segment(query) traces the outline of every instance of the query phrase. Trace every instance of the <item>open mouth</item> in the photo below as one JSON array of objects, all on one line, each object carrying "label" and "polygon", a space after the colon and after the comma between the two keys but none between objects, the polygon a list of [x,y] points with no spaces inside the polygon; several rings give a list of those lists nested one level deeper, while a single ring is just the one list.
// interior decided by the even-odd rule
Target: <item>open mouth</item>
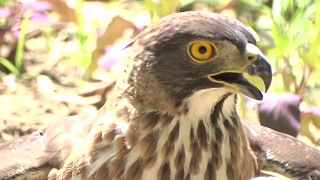
[{"label": "open mouth", "polygon": [[221,73],[217,75],[215,75],[209,76],[212,78],[218,81],[222,81],[232,83],[240,83],[242,79],[243,82],[243,77],[242,73],[235,73],[231,72],[227,72],[225,73]]},{"label": "open mouth", "polygon": [[[264,92],[268,89],[271,83],[272,78],[272,74],[271,67],[267,60],[260,50],[255,45],[248,43],[246,49],[246,54],[248,58],[244,61],[250,63],[245,67],[241,67],[241,69],[233,67],[236,64],[231,65],[230,69],[224,69],[221,71],[215,71],[211,74],[208,74],[208,79],[214,83],[219,84],[232,91],[235,92],[241,93],[251,98],[258,100],[262,100],[263,96],[259,88],[261,83],[260,81],[262,80],[264,85]],[[256,56],[255,60],[250,59],[251,54],[252,55]],[[258,79],[254,78],[258,76]]]},{"label": "open mouth", "polygon": [[214,75],[209,75],[209,79],[210,79],[214,82],[221,83],[236,90],[237,91],[242,93],[250,97],[255,99],[260,100],[262,99],[262,94],[259,89],[252,84],[244,77],[242,73],[228,72],[224,72]]}]

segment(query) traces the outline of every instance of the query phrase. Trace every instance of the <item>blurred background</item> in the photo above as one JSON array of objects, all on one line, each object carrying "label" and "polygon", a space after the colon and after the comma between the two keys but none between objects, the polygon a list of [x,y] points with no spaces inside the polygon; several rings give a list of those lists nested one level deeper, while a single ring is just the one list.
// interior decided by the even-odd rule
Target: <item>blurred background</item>
[{"label": "blurred background", "polygon": [[42,129],[53,121],[66,116],[95,112],[104,104],[108,93],[114,85],[114,79],[117,75],[114,64],[126,53],[125,47],[145,28],[167,14],[191,10],[206,11],[224,14],[238,19],[251,28],[257,38],[259,46],[267,57],[273,68],[273,82],[262,103],[242,97],[243,100],[239,107],[243,119],[261,124],[296,137],[310,145],[320,149],[320,26],[320,0],[100,0],[0,0],[0,142],[7,140]]}]

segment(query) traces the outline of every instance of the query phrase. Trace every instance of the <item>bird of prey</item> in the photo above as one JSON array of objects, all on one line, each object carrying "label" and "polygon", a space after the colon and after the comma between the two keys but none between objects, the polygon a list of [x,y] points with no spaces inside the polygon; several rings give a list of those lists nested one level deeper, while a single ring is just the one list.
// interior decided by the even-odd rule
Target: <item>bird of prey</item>
[{"label": "bird of prey", "polygon": [[[257,100],[262,100],[262,92],[244,77],[244,73],[262,78],[267,90],[271,82],[271,68],[263,54],[256,45],[256,41],[249,29],[237,20],[218,14],[203,12],[183,12],[164,17],[138,35],[130,47],[127,57],[119,62],[124,71],[118,74],[117,82],[104,106],[95,114],[65,118],[54,123],[43,131],[13,140],[0,145],[0,178],[5,179],[86,179],[91,180],[114,179],[147,180],[190,179],[245,180],[259,175],[260,163],[272,161],[273,150],[266,147],[258,140],[267,138],[256,137],[256,129],[242,124],[236,110],[238,92]],[[288,166],[279,158],[273,162],[274,167]],[[315,163],[314,169],[299,174],[299,177],[308,176],[310,172],[320,167]],[[277,134],[268,140],[276,141],[277,136],[281,141],[287,138]],[[307,151],[314,154],[318,151]]]}]

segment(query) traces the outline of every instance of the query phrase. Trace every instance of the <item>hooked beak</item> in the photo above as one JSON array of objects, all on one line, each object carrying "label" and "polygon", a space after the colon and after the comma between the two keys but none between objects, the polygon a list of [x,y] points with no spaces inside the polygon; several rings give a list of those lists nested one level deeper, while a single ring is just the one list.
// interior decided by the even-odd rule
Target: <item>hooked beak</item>
[{"label": "hooked beak", "polygon": [[[270,86],[272,79],[272,73],[270,64],[268,63],[266,58],[262,55],[258,55],[257,59],[252,63],[248,65],[245,72],[252,76],[255,76],[259,77],[263,80],[266,92]],[[239,80],[237,84],[239,88],[241,93],[250,97],[257,100],[262,100],[263,96],[260,90],[254,85],[249,82],[246,78],[243,77]]]},{"label": "hooked beak", "polygon": [[260,90],[254,85],[247,80],[243,75],[243,73],[247,73],[251,76],[255,76],[259,77],[263,80],[266,92],[270,86],[272,79],[272,72],[271,67],[267,60],[260,50],[255,45],[248,43],[247,48],[247,53],[246,51],[248,61],[254,61],[248,64],[244,71],[245,72],[225,72],[212,75],[208,75],[210,80],[216,82],[221,82],[232,89],[237,91],[247,96],[257,100],[262,100],[263,96]]}]

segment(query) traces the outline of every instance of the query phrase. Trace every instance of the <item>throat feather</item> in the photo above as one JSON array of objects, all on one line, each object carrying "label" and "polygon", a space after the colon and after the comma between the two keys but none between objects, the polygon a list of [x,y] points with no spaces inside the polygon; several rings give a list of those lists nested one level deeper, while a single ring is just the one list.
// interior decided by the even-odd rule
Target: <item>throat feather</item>
[{"label": "throat feather", "polygon": [[[152,112],[132,119],[128,129],[117,135],[107,141],[110,147],[117,147],[117,153],[107,153],[107,156],[100,154],[100,156],[106,156],[105,161],[98,164],[104,164],[105,170],[110,178],[118,176],[122,176],[126,178],[147,179],[151,179],[157,176],[157,179],[204,179],[204,177],[211,179],[249,179],[241,175],[233,172],[242,172],[241,167],[247,163],[243,160],[248,157],[246,139],[237,115],[235,107],[236,103],[236,96],[228,91],[216,90],[203,90],[196,92],[182,103],[183,107],[187,107],[188,111],[173,117],[167,114],[161,114]],[[92,175],[97,174],[102,168],[97,167]],[[118,154],[125,154],[121,158]],[[116,126],[110,128],[115,130]],[[119,131],[109,131],[115,133]]]}]

